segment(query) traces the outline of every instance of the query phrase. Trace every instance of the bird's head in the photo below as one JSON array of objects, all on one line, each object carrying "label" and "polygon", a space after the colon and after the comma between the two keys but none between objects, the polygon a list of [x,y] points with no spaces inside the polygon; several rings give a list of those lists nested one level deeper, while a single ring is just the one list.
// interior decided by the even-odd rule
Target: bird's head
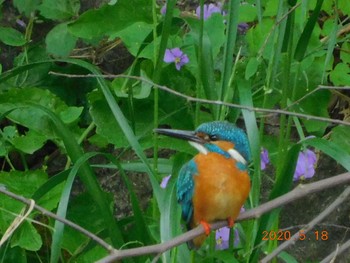
[{"label": "bird's head", "polygon": [[186,140],[202,154],[206,154],[209,152],[217,152],[229,157],[231,157],[237,161],[245,165],[250,161],[250,150],[247,136],[244,131],[233,124],[225,121],[212,121],[214,122],[203,123],[194,131],[188,131],[168,129],[155,129],[155,132],[172,137]]}]

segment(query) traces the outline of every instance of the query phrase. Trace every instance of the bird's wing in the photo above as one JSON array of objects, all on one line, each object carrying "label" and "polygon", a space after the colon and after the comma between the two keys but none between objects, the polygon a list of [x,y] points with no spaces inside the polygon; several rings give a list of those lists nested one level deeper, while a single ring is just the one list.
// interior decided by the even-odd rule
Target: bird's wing
[{"label": "bird's wing", "polygon": [[185,220],[187,224],[189,223],[192,217],[193,213],[193,205],[192,200],[194,189],[194,181],[193,177],[198,174],[197,167],[197,166],[193,159],[192,159],[181,168],[177,182],[177,199],[180,204],[181,204],[182,210],[182,216],[184,220]]}]

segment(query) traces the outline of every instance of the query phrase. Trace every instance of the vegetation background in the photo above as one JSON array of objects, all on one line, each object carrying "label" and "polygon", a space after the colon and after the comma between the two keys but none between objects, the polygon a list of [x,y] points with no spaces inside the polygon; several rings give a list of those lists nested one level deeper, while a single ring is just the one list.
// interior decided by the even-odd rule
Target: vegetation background
[{"label": "vegetation background", "polygon": [[[159,126],[193,130],[199,123],[215,120],[228,120],[246,129],[252,150],[251,176],[252,190],[244,209],[248,211],[287,193],[301,185],[322,180],[350,170],[349,107],[350,65],[350,2],[346,0],[309,0],[185,1],[127,0],[95,1],[61,0],[0,0],[0,165],[0,262],[102,262],[112,249],[126,249],[167,242],[184,232],[180,218],[180,210],[175,197],[175,183],[178,170],[195,152],[183,142],[157,136],[151,131]],[[349,262],[350,216],[349,188],[344,184],[340,187],[311,194],[290,204],[237,224],[229,236],[224,250],[219,246],[223,240],[212,235],[200,251],[189,251],[185,243],[159,254],[130,257],[125,262],[255,262],[280,248],[288,236],[277,239],[275,232],[299,234],[296,244],[280,251],[278,262],[320,262],[335,251],[335,262]],[[62,219],[66,218],[101,238],[101,244],[31,205],[27,206],[9,196],[9,192],[34,200],[35,204],[52,212]],[[314,160],[300,161],[309,150],[318,157]],[[313,219],[318,220],[309,232],[302,232]],[[325,209],[341,197],[341,202],[329,212]],[[166,186],[161,186],[162,178],[172,174]],[[262,157],[263,149],[269,153],[268,162]],[[297,167],[305,169],[296,177]],[[326,219],[320,216],[326,211]],[[264,230],[269,236],[264,238]]]}]

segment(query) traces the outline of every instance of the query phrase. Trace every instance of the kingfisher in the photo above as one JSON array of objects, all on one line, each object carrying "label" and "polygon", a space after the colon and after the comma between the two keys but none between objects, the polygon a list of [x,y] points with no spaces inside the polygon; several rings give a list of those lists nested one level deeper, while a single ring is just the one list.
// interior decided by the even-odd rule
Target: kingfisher
[{"label": "kingfisher", "polygon": [[195,156],[181,168],[177,181],[177,199],[181,206],[182,210],[182,216],[189,230],[201,224],[205,231],[205,235],[201,235],[190,242],[190,248],[199,248],[211,231],[210,223],[219,220],[227,220],[230,228],[234,225],[234,221],[237,217],[250,192],[250,180],[247,167],[251,155],[248,138],[244,131],[233,124],[226,121],[215,121],[201,124],[198,128],[193,131],[189,131],[158,128],[154,131],[160,134],[188,141],[190,145],[197,149],[199,153]]}]

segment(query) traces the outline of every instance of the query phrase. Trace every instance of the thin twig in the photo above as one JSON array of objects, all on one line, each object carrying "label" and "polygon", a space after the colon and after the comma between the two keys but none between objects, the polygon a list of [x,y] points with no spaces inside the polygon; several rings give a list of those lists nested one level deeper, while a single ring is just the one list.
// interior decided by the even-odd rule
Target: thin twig
[{"label": "thin twig", "polygon": [[[350,182],[350,173],[348,172],[309,184],[301,184],[287,194],[261,205],[258,207],[242,213],[236,220],[236,222],[251,219],[258,218],[263,214],[296,200],[313,193],[340,185],[349,184]],[[168,250],[184,243],[204,233],[202,226],[199,226],[185,233],[170,240],[160,244],[123,250],[119,250],[106,257],[96,262],[98,263],[110,263],[121,259],[149,254],[156,254],[163,253]],[[219,221],[211,224],[211,229],[214,230],[227,226],[227,220]]]},{"label": "thin twig", "polygon": [[341,204],[345,201],[350,194],[350,187],[347,187],[338,197],[334,202],[333,202],[324,210],[311,221],[303,228],[299,231],[297,232],[288,240],[279,245],[277,248],[264,258],[261,261],[261,263],[267,263],[269,262],[280,253],[290,246],[295,244],[299,239],[300,235],[300,231],[304,231],[302,232],[306,234],[306,233],[314,228],[314,226],[320,222],[332,212]]},{"label": "thin twig", "polygon": [[[108,251],[111,252],[115,252],[115,249],[109,244],[97,236],[87,230],[76,224],[66,219],[62,218],[51,212],[42,207],[35,204],[34,205],[34,209],[35,209],[41,212],[42,214],[52,218],[63,223],[68,226],[80,232],[93,240],[99,244]],[[21,202],[25,204],[30,205],[32,204],[32,200],[23,197],[6,190],[4,188],[0,187],[0,193],[1,193]]]},{"label": "thin twig", "polygon": [[248,106],[225,102],[217,100],[216,101],[212,100],[202,99],[189,96],[176,91],[169,88],[165,86],[159,85],[155,83],[148,79],[142,77],[125,75],[122,74],[118,75],[98,75],[90,74],[84,75],[66,74],[54,72],[49,72],[49,74],[71,78],[94,78],[98,77],[107,78],[128,78],[138,80],[150,84],[154,87],[160,89],[169,93],[185,99],[188,101],[199,102],[207,104],[211,104],[224,106],[246,110],[251,111],[267,113],[280,114],[288,115],[297,117],[309,120],[315,120],[323,122],[345,125],[350,127],[350,122],[334,119],[322,117],[300,113],[283,110],[275,109],[269,109],[256,107],[252,107]]}]

